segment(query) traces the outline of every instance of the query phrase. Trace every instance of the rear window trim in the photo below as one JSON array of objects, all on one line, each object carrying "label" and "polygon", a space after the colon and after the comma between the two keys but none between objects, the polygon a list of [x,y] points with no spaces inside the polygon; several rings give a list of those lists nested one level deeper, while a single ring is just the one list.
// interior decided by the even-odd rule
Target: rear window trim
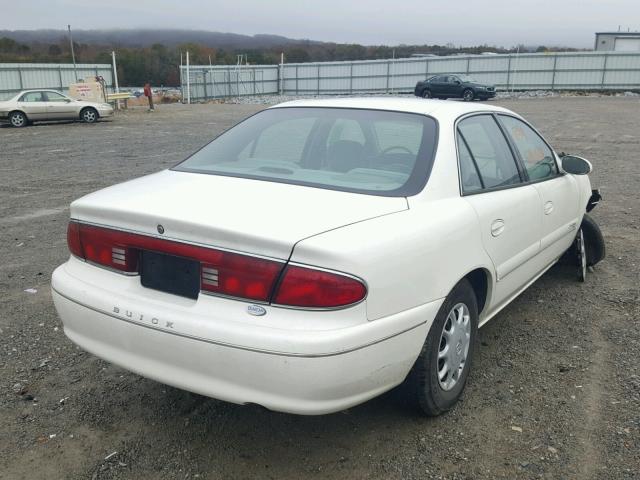
[{"label": "rear window trim", "polygon": [[[422,113],[397,110],[360,107],[322,106],[295,106],[278,106],[261,110],[249,116],[225,130],[211,140],[169,169],[177,172],[202,174],[278,183],[329,190],[368,195],[399,198],[417,195],[425,188],[431,175],[439,144],[440,125],[437,119],[430,115]],[[299,181],[277,178],[267,178],[260,176],[241,174],[214,172],[207,170],[192,168],[179,168],[183,163],[228,131],[243,123],[254,116],[269,110],[300,109],[316,109],[365,111],[395,113],[418,116],[432,121],[434,142],[431,148],[425,153],[424,158],[416,158],[416,166],[421,160],[426,163],[422,171],[410,176],[406,184],[397,189],[384,191],[377,191]],[[414,182],[411,177],[415,177]]]}]

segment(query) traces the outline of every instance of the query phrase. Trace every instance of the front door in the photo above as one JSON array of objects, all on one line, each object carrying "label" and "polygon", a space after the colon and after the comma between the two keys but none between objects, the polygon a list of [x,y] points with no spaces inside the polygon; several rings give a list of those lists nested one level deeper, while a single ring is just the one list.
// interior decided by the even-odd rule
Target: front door
[{"label": "front door", "polygon": [[73,101],[70,99],[56,92],[47,91],[43,93],[47,96],[47,117],[50,119],[74,119],[78,117],[78,113]]},{"label": "front door", "polygon": [[447,95],[453,97],[458,97],[462,96],[462,92],[461,83],[459,79],[455,76],[447,76],[447,80],[446,89]]},{"label": "front door", "polygon": [[507,141],[493,116],[486,113],[465,118],[459,123],[457,131],[458,137],[459,164],[462,193],[465,199],[474,209],[478,217],[484,249],[492,260],[496,274],[496,286],[492,302],[493,306],[502,303],[521,288],[541,270],[537,256],[540,250],[540,239],[542,227],[542,214],[539,194],[534,185],[524,184],[522,175]]},{"label": "front door", "polygon": [[576,236],[578,225],[580,209],[577,201],[578,195],[578,189],[575,179],[569,175],[563,175],[559,171],[553,151],[533,128],[518,118],[506,115],[497,115],[500,121],[504,127],[513,144],[523,166],[528,179],[535,187],[540,197],[541,207],[543,212],[541,244],[542,255],[548,262],[552,262],[567,250]]}]

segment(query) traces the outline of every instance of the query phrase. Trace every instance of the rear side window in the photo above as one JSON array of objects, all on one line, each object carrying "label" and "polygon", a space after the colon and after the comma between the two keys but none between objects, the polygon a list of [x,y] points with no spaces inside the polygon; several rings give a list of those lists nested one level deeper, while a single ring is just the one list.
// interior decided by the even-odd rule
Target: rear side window
[{"label": "rear side window", "polygon": [[536,132],[528,125],[520,120],[510,116],[500,115],[499,117],[505,128],[512,140],[518,152],[528,174],[530,180],[540,180],[558,175],[558,170],[552,150],[548,146]]},{"label": "rear side window", "polygon": [[276,182],[297,184],[330,189],[390,196],[404,196],[415,195],[424,187],[431,169],[437,141],[437,124],[433,118],[417,114],[377,110],[320,107],[283,107],[262,111],[227,131],[175,168],[180,171],[240,177]]},{"label": "rear side window", "polygon": [[483,185],[476,165],[461,135],[459,135],[457,140],[458,146],[459,163],[461,184],[463,192],[468,193],[478,191],[483,189]]},{"label": "rear side window", "polygon": [[462,137],[470,155],[476,166],[485,189],[504,187],[521,183],[521,179],[515,161],[505,137],[494,119],[491,115],[477,115],[462,120],[458,125],[458,134]]},{"label": "rear side window", "polygon": [[21,102],[41,102],[45,101],[43,97],[41,92],[28,92],[23,95],[20,99]]}]

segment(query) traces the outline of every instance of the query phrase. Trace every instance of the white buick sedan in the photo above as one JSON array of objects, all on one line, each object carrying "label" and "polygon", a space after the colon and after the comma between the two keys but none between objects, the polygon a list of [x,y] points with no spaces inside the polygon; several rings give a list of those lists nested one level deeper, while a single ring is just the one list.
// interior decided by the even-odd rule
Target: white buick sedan
[{"label": "white buick sedan", "polygon": [[530,124],[507,109],[485,105],[398,98],[354,98],[290,102],[261,111],[233,127],[174,168],[98,191],[73,202],[68,230],[69,260],[52,274],[53,297],[67,336],[76,344],[99,357],[151,379],[222,400],[300,414],[325,414],[359,404],[406,381],[406,394],[430,416],[450,409],[460,396],[470,372],[478,330],[565,254],[575,262],[579,278],[605,255],[599,227],[584,213],[600,199],[587,177],[592,165],[577,156],[559,156]]}]

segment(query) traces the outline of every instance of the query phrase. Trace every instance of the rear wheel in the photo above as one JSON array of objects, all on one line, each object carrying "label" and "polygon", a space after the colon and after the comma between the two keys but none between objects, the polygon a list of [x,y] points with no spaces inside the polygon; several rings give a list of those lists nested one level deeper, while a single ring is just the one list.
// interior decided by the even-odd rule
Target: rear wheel
[{"label": "rear wheel", "polygon": [[431,91],[428,89],[427,89],[423,91],[422,97],[426,99],[430,99],[433,98],[432,95]]},{"label": "rear wheel", "polygon": [[98,113],[94,108],[89,108],[82,109],[80,116],[82,120],[86,123],[95,123],[98,119],[99,118]]},{"label": "rear wheel", "polygon": [[15,111],[10,113],[9,118],[10,125],[16,128],[24,127],[28,124],[28,120],[25,114],[19,111]]},{"label": "rear wheel", "polygon": [[407,378],[408,393],[425,414],[431,416],[440,415],[454,406],[463,392],[471,367],[478,326],[478,313],[477,300],[471,284],[465,279],[458,283],[448,295],[435,318],[420,354]]},{"label": "rear wheel", "polygon": [[471,101],[474,99],[475,95],[472,89],[465,89],[462,97],[464,101]]}]

